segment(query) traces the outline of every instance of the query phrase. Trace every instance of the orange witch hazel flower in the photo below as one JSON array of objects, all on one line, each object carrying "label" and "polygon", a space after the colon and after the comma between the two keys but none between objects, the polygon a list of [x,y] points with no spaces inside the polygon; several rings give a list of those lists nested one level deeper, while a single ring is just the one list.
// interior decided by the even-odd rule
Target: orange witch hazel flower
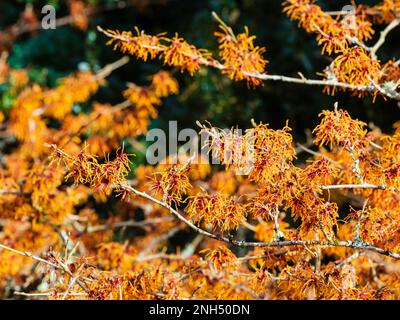
[{"label": "orange witch hazel flower", "polygon": [[73,25],[77,27],[78,29],[85,30],[88,28],[89,21],[87,13],[88,9],[84,1],[78,0],[69,0],[69,4],[71,15],[73,18]]},{"label": "orange witch hazel flower", "polygon": [[201,64],[209,63],[206,61],[211,55],[207,50],[203,49],[198,49],[193,45],[190,44],[182,38],[180,38],[178,34],[175,34],[174,38],[166,40],[171,44],[166,47],[163,53],[163,59],[165,64],[172,66],[180,67],[181,71],[187,70],[191,76],[192,76],[201,69]]},{"label": "orange witch hazel flower", "polygon": [[162,51],[164,46],[160,42],[161,39],[164,39],[163,36],[166,33],[159,34],[155,36],[147,35],[144,31],[140,31],[138,27],[134,27],[137,34],[135,37],[130,31],[124,31],[122,32],[110,30],[103,31],[100,27],[99,30],[103,32],[111,38],[107,43],[107,45],[114,45],[114,50],[118,49],[124,53],[128,53],[136,57],[145,61],[150,57],[151,59],[155,59],[159,52]]},{"label": "orange witch hazel flower", "polygon": [[237,258],[226,246],[220,246],[215,249],[205,249],[201,251],[201,253],[205,253],[205,257],[207,261],[211,262],[216,271],[221,271],[225,269],[232,269],[236,266]]},{"label": "orange witch hazel flower", "polygon": [[179,86],[178,83],[176,79],[172,77],[170,73],[166,71],[159,71],[151,77],[152,86],[157,97],[166,97],[172,94],[178,94],[179,90]]},{"label": "orange witch hazel flower", "polygon": [[221,193],[208,194],[204,192],[200,192],[200,193],[192,197],[186,209],[188,214],[195,222],[199,224],[203,223],[207,225],[211,225],[214,229],[219,228],[223,231],[227,231],[237,229],[245,220],[245,208],[240,204],[238,200],[225,194]]},{"label": "orange witch hazel flower", "polygon": [[161,101],[157,95],[154,91],[147,87],[141,87],[134,84],[129,84],[129,88],[124,91],[123,94],[127,99],[135,105],[139,113],[143,113],[148,114],[153,118],[157,118],[157,111],[155,108],[155,106],[161,105]]},{"label": "orange witch hazel flower", "polygon": [[342,147],[350,150],[361,149],[365,147],[368,143],[368,138],[366,128],[367,124],[361,121],[352,119],[348,113],[348,112],[341,109],[337,109],[337,104],[334,111],[325,110],[320,115],[322,119],[321,123],[314,129],[313,133],[316,133],[316,138],[313,143],[321,145],[328,144],[332,147],[333,146]]},{"label": "orange witch hazel flower", "polygon": [[354,8],[354,12],[350,15],[343,15],[342,19],[336,18],[323,11],[321,7],[315,4],[316,0],[288,0],[284,2],[284,11],[292,20],[299,21],[299,26],[303,28],[308,32],[316,33],[318,44],[322,46],[322,53],[326,52],[330,55],[346,49],[354,37],[360,41],[371,39],[374,32],[372,28],[372,24],[368,19],[365,11],[362,5]]},{"label": "orange witch hazel flower", "polygon": [[337,52],[338,49],[343,48],[343,46],[347,47],[347,42],[344,36],[344,31],[339,21],[336,20],[328,14],[323,11],[318,5],[316,5],[314,0],[288,0],[284,2],[284,8],[283,10],[292,20],[299,21],[299,26],[303,28],[308,32],[317,33],[317,39],[319,44],[322,45],[322,52],[326,52],[330,54],[333,52]]},{"label": "orange witch hazel flower", "polygon": [[130,169],[129,163],[130,163],[128,156],[122,151],[121,153],[117,153],[116,158],[113,160],[97,166],[94,170],[94,177],[92,178],[91,185],[96,189],[107,194],[111,192],[113,188],[119,188],[119,185],[125,182]]},{"label": "orange witch hazel flower", "polygon": [[381,77],[379,81],[379,82],[385,84],[382,86],[387,88],[390,89],[390,87],[397,88],[397,82],[399,78],[400,80],[400,69],[399,62],[396,61],[392,59],[384,64],[382,67],[381,73]]},{"label": "orange witch hazel flower", "polygon": [[67,154],[55,146],[53,146],[54,150],[51,158],[51,162],[62,162],[65,166],[68,172],[65,177],[66,180],[73,178],[75,183],[87,183],[95,189],[108,195],[114,188],[118,189],[121,184],[125,183],[125,178],[128,174],[130,170],[128,155],[123,152],[123,150],[119,153],[117,152],[115,159],[111,161],[107,160],[104,164],[100,164],[95,157],[87,153],[86,148],[79,152],[78,156],[72,156]]},{"label": "orange witch hazel flower", "polygon": [[383,0],[382,2],[372,8],[376,10],[381,13],[378,15],[373,15],[373,18],[379,23],[389,23],[394,20],[398,17],[400,10],[400,1],[398,0]]},{"label": "orange witch hazel flower", "polygon": [[97,159],[93,156],[88,153],[86,148],[80,151],[77,156],[73,157],[68,155],[64,153],[61,149],[55,148],[54,152],[51,159],[59,162],[62,161],[66,167],[68,171],[67,176],[66,174],[65,179],[73,178],[75,184],[83,183],[87,183],[93,174],[93,169],[96,164],[97,166]]},{"label": "orange witch hazel flower", "polygon": [[[355,20],[349,22],[348,20],[342,21],[343,23],[347,23],[347,27],[346,31],[350,32],[350,36],[354,36],[358,39],[362,41],[371,39],[375,32],[372,27],[372,23],[369,18],[366,12],[366,8],[362,5],[356,7],[353,3],[355,14]],[[345,15],[342,19],[348,19]]]},{"label": "orange witch hazel flower", "polygon": [[317,27],[329,22],[331,23],[335,20],[331,16],[324,12],[319,6],[315,4],[316,0],[288,0],[284,2],[284,7],[283,12],[287,13],[289,17],[293,20],[298,20],[300,26],[304,28],[308,32],[313,32],[317,30]]},{"label": "orange witch hazel flower", "polygon": [[334,60],[331,68],[337,80],[340,82],[351,84],[357,86],[361,85],[368,86],[370,85],[372,81],[378,82],[381,68],[379,61],[372,59],[364,49],[360,47],[354,47],[343,52]]},{"label": "orange witch hazel flower", "polygon": [[152,191],[156,194],[161,194],[166,202],[170,203],[174,202],[177,203],[183,202],[182,201],[183,196],[187,193],[191,186],[189,179],[190,165],[188,164],[175,164],[168,167],[161,171],[156,172],[153,174],[154,178],[151,184]]},{"label": "orange witch hazel flower", "polygon": [[245,27],[245,32],[235,36],[230,28],[225,25],[219,25],[223,32],[214,32],[218,39],[220,51],[220,55],[224,63],[224,68],[222,72],[227,74],[232,80],[247,80],[249,86],[254,87],[262,84],[262,80],[254,77],[253,75],[264,73],[266,64],[269,62],[264,59],[262,55],[265,51],[266,48],[255,46],[254,43],[255,36],[249,36],[249,32],[247,27]]},{"label": "orange witch hazel flower", "polygon": [[45,114],[60,120],[71,111],[74,103],[82,103],[88,100],[92,95],[96,93],[103,81],[99,80],[90,72],[81,72],[61,79],[59,87],[43,92],[43,102],[46,106],[45,110]]}]

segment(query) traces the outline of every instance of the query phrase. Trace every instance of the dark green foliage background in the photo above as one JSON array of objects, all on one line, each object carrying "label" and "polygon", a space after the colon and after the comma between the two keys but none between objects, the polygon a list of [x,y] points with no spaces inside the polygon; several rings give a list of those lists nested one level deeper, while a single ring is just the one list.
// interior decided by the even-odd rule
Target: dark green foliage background
[{"label": "dark green foliage background", "polygon": [[[218,27],[210,14],[214,10],[237,32],[241,32],[246,24],[252,34],[257,36],[256,43],[267,48],[266,57],[269,61],[268,73],[295,76],[301,71],[306,77],[317,77],[316,72],[321,71],[329,62],[329,58],[321,56],[314,37],[299,28],[282,13],[282,1],[272,0],[200,0],[188,1],[166,0],[142,0],[126,9],[109,11],[92,17],[89,30],[84,33],[70,26],[61,27],[54,30],[39,30],[36,35],[25,35],[16,41],[10,51],[10,62],[13,68],[29,68],[31,79],[50,86],[55,85],[58,78],[72,72],[85,63],[94,70],[122,56],[105,45],[107,38],[96,31],[97,24],[109,29],[133,30],[135,24],[149,33],[167,32],[171,36],[176,32],[193,44],[212,50],[216,56],[217,43],[213,33]],[[207,120],[220,127],[238,126],[242,128],[250,127],[250,118],[268,123],[274,128],[282,128],[287,118],[294,131],[295,137],[301,141],[305,139],[305,129],[314,127],[318,121],[318,113],[323,109],[332,107],[335,101],[349,110],[352,116],[379,126],[385,131],[390,131],[394,122],[399,119],[400,111],[396,103],[378,98],[375,104],[368,98],[360,99],[345,93],[331,97],[321,92],[323,88],[282,83],[265,82],[264,86],[254,89],[248,89],[245,82],[235,83],[215,70],[203,68],[202,72],[192,77],[186,74],[175,73],[181,85],[181,96],[166,99],[159,118],[153,122],[152,127],[165,127],[168,120],[178,120],[179,127],[195,127],[195,120]],[[121,93],[127,81],[146,85],[149,75],[163,68],[161,61],[143,62],[132,59],[130,63],[112,74],[108,79],[108,85],[95,96],[96,101],[117,103],[123,100]],[[0,5],[0,30],[15,22],[26,3],[33,3],[40,18],[41,6],[49,3],[56,5],[58,18],[67,15],[68,11],[63,1],[1,0]],[[400,57],[400,30],[391,34],[381,52],[381,58]],[[317,3],[329,10],[339,10],[350,1],[322,0]],[[0,87],[2,98],[1,108],[10,108],[13,98],[8,95],[7,89]],[[97,6],[114,1],[92,0]],[[380,1],[363,1],[363,3],[375,4]]]}]

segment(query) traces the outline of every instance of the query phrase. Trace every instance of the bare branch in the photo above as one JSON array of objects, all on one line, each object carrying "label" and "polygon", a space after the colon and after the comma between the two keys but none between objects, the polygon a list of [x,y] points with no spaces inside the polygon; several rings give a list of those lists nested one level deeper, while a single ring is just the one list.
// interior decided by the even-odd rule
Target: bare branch
[{"label": "bare branch", "polygon": [[387,35],[395,28],[400,24],[400,19],[395,19],[381,32],[380,37],[376,43],[371,49],[370,52],[372,56],[376,58],[376,53],[385,42]]},{"label": "bare branch", "polygon": [[385,186],[381,185],[377,185],[366,183],[363,183],[359,184],[348,184],[330,185],[320,186],[320,188],[324,190],[341,189],[374,189],[385,190],[389,189]]},{"label": "bare branch", "polygon": [[60,266],[49,261],[34,255],[28,252],[21,251],[16,249],[14,249],[3,244],[0,244],[0,248],[13,252],[17,254],[31,258],[39,262],[41,262],[58,269],[62,269],[61,266]]},{"label": "bare branch", "polygon": [[[61,262],[62,261],[56,260],[57,264],[34,255],[28,252],[21,251],[10,247],[3,244],[0,244],[0,248],[13,252],[17,254],[31,258],[39,262],[45,263],[46,264],[57,269],[62,270],[67,273],[70,277],[74,278],[73,274],[66,265]],[[76,281],[79,286],[86,292],[88,292],[88,290],[86,286],[83,282],[78,279]]]},{"label": "bare branch", "polygon": [[175,219],[172,217],[173,218],[169,217],[165,218],[161,218],[147,219],[142,221],[138,221],[130,220],[117,222],[109,224],[99,225],[93,226],[89,226],[86,231],[87,233],[91,233],[108,230],[111,229],[127,227],[134,227],[145,228],[149,225],[156,224],[173,221]]}]

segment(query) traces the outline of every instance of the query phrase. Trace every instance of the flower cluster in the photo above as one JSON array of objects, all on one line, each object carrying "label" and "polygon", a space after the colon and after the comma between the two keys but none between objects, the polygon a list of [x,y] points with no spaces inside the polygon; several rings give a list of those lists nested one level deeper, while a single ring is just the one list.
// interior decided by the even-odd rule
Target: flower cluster
[{"label": "flower cluster", "polygon": [[[299,22],[299,26],[303,28],[308,32],[316,34],[318,44],[322,46],[322,52],[334,57],[332,62],[324,71],[323,75],[326,80],[346,84],[348,89],[353,90],[354,94],[361,96],[369,92],[375,96],[379,93],[389,93],[389,95],[397,89],[397,76],[394,83],[386,77],[387,72],[393,75],[392,71],[393,63],[389,62],[383,65],[375,53],[384,42],[384,38],[380,38],[374,46],[369,47],[365,41],[372,39],[374,33],[373,24],[382,22],[389,23],[395,19],[398,4],[394,1],[385,1],[380,5],[373,7],[369,7],[365,5],[354,6],[351,12],[340,14],[336,17],[326,12],[312,0],[287,0],[284,4],[284,10],[291,19]],[[339,89],[346,90],[346,87],[326,86],[325,91],[333,94]],[[365,90],[356,90],[361,87]],[[377,16],[376,12],[381,12]]]},{"label": "flower cluster", "polygon": [[215,249],[211,250],[212,249],[206,249],[202,251],[202,253],[206,253],[205,258],[206,256],[206,260],[211,262],[214,268],[219,271],[225,270],[230,268],[235,267],[237,261],[236,257],[227,247],[223,246],[220,246]]},{"label": "flower cluster", "polygon": [[224,63],[224,69],[222,72],[227,74],[231,79],[239,81],[245,79],[250,86],[255,87],[263,83],[259,78],[252,77],[252,75],[257,75],[265,72],[265,67],[268,62],[264,59],[262,54],[265,52],[265,48],[261,48],[254,45],[255,36],[249,36],[249,32],[247,27],[245,28],[245,32],[235,36],[230,29],[225,26],[221,25],[222,32],[216,32],[215,34],[218,39],[220,51],[220,55]]},{"label": "flower cluster", "polygon": [[114,160],[103,163],[99,163],[97,159],[92,155],[88,154],[86,149],[81,150],[75,157],[67,154],[53,145],[54,151],[52,155],[51,163],[57,162],[58,163],[62,162],[68,172],[64,179],[72,178],[75,184],[87,184],[98,191],[108,194],[114,189],[118,190],[120,185],[126,181],[125,178],[128,174],[130,170],[128,155],[121,151],[121,153],[117,153]]},{"label": "flower cluster", "polygon": [[379,23],[389,23],[399,17],[400,9],[400,2],[397,0],[383,0],[382,2],[375,6],[371,8],[372,10],[370,11],[377,11],[381,14],[375,15],[373,15],[373,18]]},{"label": "flower cluster", "polygon": [[153,178],[152,189],[155,194],[162,195],[165,200],[169,203],[173,202],[178,203],[182,202],[183,196],[187,193],[191,186],[189,179],[190,165],[186,164],[182,165],[176,164],[162,170],[153,174]]},{"label": "flower cluster", "polygon": [[107,43],[107,45],[113,45],[114,50],[119,49],[122,53],[127,53],[145,61],[150,57],[151,59],[155,59],[159,52],[161,52],[165,47],[159,42],[164,39],[163,34],[161,34],[154,36],[148,35],[141,31],[135,26],[136,36],[135,36],[129,31],[124,31],[122,32],[110,30],[104,31],[111,39]]},{"label": "flower cluster", "polygon": [[354,47],[345,51],[335,58],[332,64],[331,69],[337,80],[343,83],[348,83],[357,86],[366,86],[370,85],[372,81],[376,83],[379,79],[381,67],[379,62],[370,58],[370,57],[364,49],[360,47]]},{"label": "flower cluster", "polygon": [[163,59],[165,64],[171,66],[180,67],[182,72],[186,70],[192,76],[201,69],[200,66],[202,64],[207,64],[207,60],[210,56],[207,50],[203,49],[198,49],[193,45],[190,44],[182,38],[180,38],[178,34],[174,34],[176,35],[171,39],[167,39],[168,45],[163,52]]},{"label": "flower cluster", "polygon": [[287,0],[284,4],[284,11],[291,19],[299,22],[299,26],[303,28],[308,32],[316,33],[318,42],[322,47],[322,53],[326,52],[330,55],[334,52],[343,52],[351,42],[351,38],[355,37],[360,41],[371,39],[374,32],[372,25],[366,18],[365,12],[362,6],[354,9],[354,12],[344,16],[342,20],[336,19],[324,11],[316,4],[314,0]]},{"label": "flower cluster", "polygon": [[159,71],[151,77],[151,82],[155,92],[156,96],[161,97],[166,97],[170,95],[175,95],[179,93],[179,86],[177,80],[173,78],[169,72],[165,71]]},{"label": "flower cluster", "polygon": [[322,118],[321,123],[315,128],[313,132],[316,133],[316,138],[313,143],[321,145],[328,144],[331,146],[339,146],[351,150],[355,150],[363,148],[369,143],[366,128],[366,123],[361,121],[352,119],[348,113],[348,112],[341,109],[336,109],[333,111],[323,111],[320,115]]},{"label": "flower cluster", "polygon": [[117,31],[98,29],[111,38],[106,44],[114,45],[114,49],[119,49],[124,53],[126,52],[146,61],[149,58],[154,59],[158,57],[163,60],[164,64],[175,67],[179,67],[181,71],[186,71],[192,76],[201,70],[201,65],[217,67],[232,79],[238,81],[243,80],[247,80],[248,85],[254,87],[260,85],[262,82],[257,76],[265,71],[265,67],[268,61],[264,59],[262,55],[266,49],[254,45],[255,36],[250,36],[247,27],[244,32],[235,36],[230,29],[223,25],[221,25],[222,32],[215,33],[218,39],[220,50],[220,55],[224,64],[217,62],[206,49],[199,49],[182,38],[177,33],[173,38],[169,38],[162,34],[154,36],[148,35],[136,28],[137,36],[133,36],[131,32],[124,31],[121,33]]},{"label": "flower cluster", "polygon": [[85,30],[87,29],[89,24],[88,13],[88,7],[89,7],[84,1],[80,0],[70,0],[68,3],[71,16],[73,17],[73,25],[77,28],[81,30]]},{"label": "flower cluster", "polygon": [[214,230],[218,228],[223,231],[227,231],[238,228],[245,219],[246,212],[244,208],[237,199],[228,196],[228,195],[219,193],[209,194],[201,192],[191,199],[186,209],[189,216],[195,221],[200,224],[211,225]]}]

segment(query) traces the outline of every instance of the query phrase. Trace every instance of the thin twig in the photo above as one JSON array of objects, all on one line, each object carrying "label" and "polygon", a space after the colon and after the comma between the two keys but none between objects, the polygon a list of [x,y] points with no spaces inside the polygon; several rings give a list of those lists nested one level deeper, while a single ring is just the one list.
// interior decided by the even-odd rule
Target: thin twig
[{"label": "thin twig", "polygon": [[41,262],[58,269],[62,269],[62,267],[49,261],[32,254],[28,252],[21,251],[10,247],[3,244],[0,244],[0,248],[13,252],[17,254],[31,258],[39,262]]},{"label": "thin twig", "polygon": [[[25,296],[30,297],[51,296],[55,294],[52,292],[42,292],[34,293],[18,292],[14,292],[14,295]],[[82,296],[86,295],[86,293],[80,292],[76,293],[68,293],[67,296]]]},{"label": "thin twig", "polygon": [[283,255],[289,252],[287,249],[281,249],[273,252],[257,256],[246,256],[237,258],[238,261],[244,262],[252,260],[256,260],[265,259],[270,257]]},{"label": "thin twig", "polygon": [[134,260],[140,262],[154,260],[162,259],[165,260],[186,260],[184,259],[186,258],[181,255],[169,254],[160,253],[152,255],[138,257]]},{"label": "thin twig", "polygon": [[348,257],[344,259],[340,262],[335,265],[335,268],[339,268],[343,266],[344,265],[349,263],[360,256],[360,251],[359,253],[358,251],[354,253]]},{"label": "thin twig", "polygon": [[156,224],[173,221],[175,219],[172,217],[167,217],[163,218],[160,218],[148,219],[141,221],[130,220],[117,222],[109,224],[99,225],[93,226],[89,226],[86,231],[83,232],[87,233],[91,233],[108,230],[111,229],[127,227],[134,227],[145,228],[149,225]]},{"label": "thin twig", "polygon": [[[62,270],[68,274],[69,276],[73,278],[74,276],[73,274],[66,265],[61,262],[62,261],[56,260],[57,264],[34,255],[28,252],[21,251],[10,247],[3,244],[0,244],[0,248],[13,252],[17,254],[31,258],[39,262],[41,262],[60,270]],[[85,291],[88,292],[88,290],[86,286],[83,282],[78,279],[79,280],[76,280],[77,284]]]},{"label": "thin twig", "polygon": [[30,193],[28,192],[24,192],[20,190],[0,190],[0,195],[21,195],[19,196],[24,195],[30,195]]},{"label": "thin twig", "polygon": [[148,252],[149,252],[156,246],[160,243],[167,240],[172,237],[178,232],[181,230],[181,227],[179,226],[171,229],[167,232],[153,239],[151,243],[142,251],[141,251],[139,255],[138,254],[139,259],[145,257]]},{"label": "thin twig", "polygon": [[387,187],[382,185],[377,185],[366,183],[363,183],[359,184],[349,184],[329,185],[324,185],[319,187],[324,190],[341,189],[372,189],[387,190]]},{"label": "thin twig", "polygon": [[235,289],[238,290],[242,291],[248,294],[254,298],[254,299],[259,300],[263,298],[261,297],[253,291],[244,285],[242,284],[237,284],[229,280],[223,279],[218,280],[229,285]]},{"label": "thin twig", "polygon": [[387,25],[385,29],[381,32],[380,37],[376,43],[371,49],[370,51],[372,56],[376,58],[376,53],[379,49],[385,42],[387,35],[395,28],[400,24],[400,20],[399,19],[395,19],[388,25]]},{"label": "thin twig", "polygon": [[130,59],[129,58],[128,56],[125,56],[120,59],[116,61],[105,66],[96,73],[95,78],[98,79],[103,79],[110,75],[112,72],[128,63]]}]

